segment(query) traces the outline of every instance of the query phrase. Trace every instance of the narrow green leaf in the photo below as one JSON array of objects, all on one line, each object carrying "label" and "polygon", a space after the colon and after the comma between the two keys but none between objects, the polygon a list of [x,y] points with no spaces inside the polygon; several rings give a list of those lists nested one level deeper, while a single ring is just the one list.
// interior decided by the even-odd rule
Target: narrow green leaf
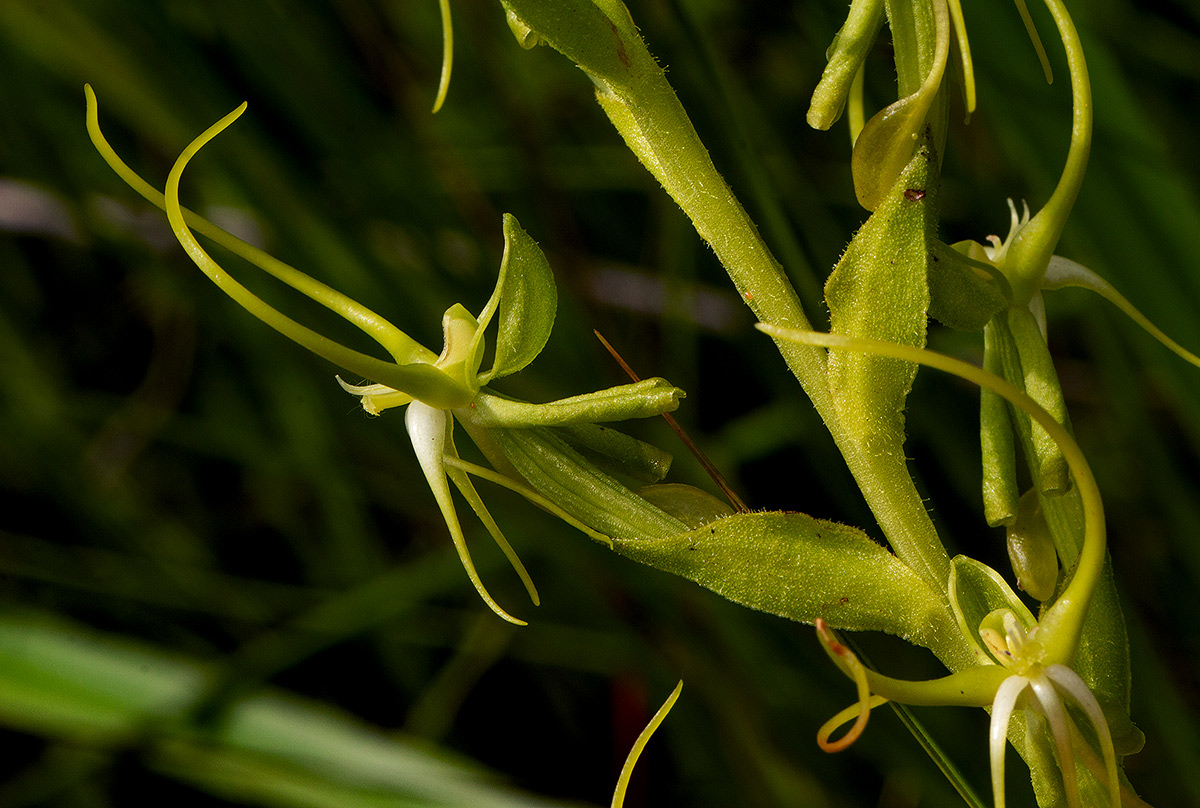
[{"label": "narrow green leaf", "polygon": [[987,808],[986,803],[979,797],[971,783],[958,767],[950,756],[946,754],[930,732],[920,722],[909,706],[892,701],[889,706],[929,756],[955,790],[963,799],[968,808]]},{"label": "narrow green leaf", "polygon": [[618,538],[614,543],[615,551],[636,561],[687,578],[739,604],[808,624],[820,617],[837,629],[886,631],[927,648],[939,632],[954,631],[940,597],[897,558],[858,529],[796,513],[765,512],[733,515],[695,529],[653,540],[632,541]]},{"label": "narrow green leaf", "polygon": [[9,614],[0,619],[0,723],[20,731],[77,745],[92,744],[106,750],[135,743],[151,768],[243,805],[372,808],[413,805],[485,808],[550,808],[559,804],[492,783],[488,771],[449,760],[425,741],[420,743],[374,728],[335,708],[276,690],[255,692],[233,704],[225,721],[201,736],[183,719],[211,683],[211,666],[123,638],[99,634],[43,619]]}]

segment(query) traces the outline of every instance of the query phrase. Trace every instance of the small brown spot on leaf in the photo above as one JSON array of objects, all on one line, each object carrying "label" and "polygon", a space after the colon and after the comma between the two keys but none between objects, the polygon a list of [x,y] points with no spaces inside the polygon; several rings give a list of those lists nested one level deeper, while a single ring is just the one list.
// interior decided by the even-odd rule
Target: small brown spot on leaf
[{"label": "small brown spot on leaf", "polygon": [[911,202],[916,202],[921,200],[925,197],[926,191],[922,189],[907,188],[904,192],[905,199]]},{"label": "small brown spot on leaf", "polygon": [[610,22],[610,26],[616,39],[617,45],[617,55],[622,64],[628,69],[632,65],[626,51],[624,42],[618,30],[614,24]]}]

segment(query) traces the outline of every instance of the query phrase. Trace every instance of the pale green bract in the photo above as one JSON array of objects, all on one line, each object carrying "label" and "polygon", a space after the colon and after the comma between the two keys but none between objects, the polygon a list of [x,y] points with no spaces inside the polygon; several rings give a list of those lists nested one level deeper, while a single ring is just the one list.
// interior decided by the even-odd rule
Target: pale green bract
[{"label": "pale green bract", "polygon": [[[921,347],[925,342],[930,295],[928,284],[930,248],[937,220],[936,156],[928,142],[917,150],[873,213],[851,241],[826,282],[824,291],[833,333],[872,338]],[[905,473],[904,438],[904,406],[916,374],[916,365],[859,353],[835,352],[828,357],[828,373],[839,421],[872,464],[893,467],[895,473]]]},{"label": "pale green bract", "polygon": [[744,513],[720,518],[683,533],[647,540],[615,541],[615,551],[641,563],[687,578],[739,604],[808,624],[819,618],[845,630],[871,630],[888,632],[925,647],[934,645],[937,634],[953,630],[938,592],[931,590],[915,573],[859,529],[797,513]]}]

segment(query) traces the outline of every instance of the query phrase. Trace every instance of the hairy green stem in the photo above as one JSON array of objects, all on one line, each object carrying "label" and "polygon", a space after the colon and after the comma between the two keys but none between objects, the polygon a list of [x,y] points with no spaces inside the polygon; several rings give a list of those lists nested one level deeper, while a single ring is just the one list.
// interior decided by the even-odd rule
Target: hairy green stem
[{"label": "hairy green stem", "polygon": [[[597,100],[634,153],[688,216],[701,237],[711,246],[747,305],[761,321],[787,328],[807,330],[811,327],[792,284],[730,187],[720,175],[663,72],[650,55],[622,5],[608,1],[597,4],[607,18],[601,21],[606,51],[594,41],[566,42],[567,24],[535,0],[508,0],[507,4],[535,31],[544,18],[546,24],[539,33],[553,46],[575,59],[595,82]],[[938,592],[944,591],[950,568],[949,558],[907,469],[880,469],[839,424],[826,373],[826,355],[822,349],[777,341],[779,351],[827,426],[896,554]],[[607,58],[610,44],[616,58]]]}]

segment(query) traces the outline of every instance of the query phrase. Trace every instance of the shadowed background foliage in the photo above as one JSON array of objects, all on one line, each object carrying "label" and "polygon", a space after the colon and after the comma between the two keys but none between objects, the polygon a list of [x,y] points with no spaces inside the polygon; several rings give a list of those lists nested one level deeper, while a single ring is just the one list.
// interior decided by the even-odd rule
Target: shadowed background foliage
[{"label": "shadowed background foliage", "polygon": [[[440,345],[439,314],[455,301],[477,311],[489,294],[500,258],[500,213],[512,211],[548,254],[560,286],[560,317],[547,351],[502,391],[540,402],[623,381],[590,332],[598,327],[642,375],[664,375],[690,393],[678,417],[753,507],[798,510],[871,528],[871,521],[821,425],[686,220],[623,147],[593,101],[588,80],[553,51],[519,49],[494,2],[455,2],[457,62],[446,108],[430,116],[442,50],[435,0],[305,3],[298,0],[4,0],[0,7],[0,742],[0,806],[212,805],[320,806],[605,804],[631,740],[679,677],[686,690],[643,761],[627,806],[950,806],[962,803],[894,715],[880,710],[860,743],[836,758],[817,751],[815,729],[853,695],[807,629],[735,607],[682,581],[633,566],[504,491],[480,489],[540,585],[543,606],[521,606],[521,585],[476,529],[476,559],[492,593],[531,624],[516,630],[486,611],[462,573],[394,411],[372,420],[333,381],[334,370],[244,314],[197,271],[171,238],[163,217],[120,183],[90,147],[83,125],[83,82],[94,85],[106,134],[134,168],[158,185],[187,141],[244,99],[250,111],[196,160],[184,181],[184,202],[384,315],[429,346]],[[1200,803],[1196,592],[1200,590],[1200,372],[1165,353],[1099,300],[1071,291],[1049,299],[1051,337],[1075,426],[1107,498],[1114,569],[1127,606],[1134,662],[1134,716],[1149,740],[1126,770],[1158,806]],[[795,280],[817,323],[823,278],[864,215],[853,200],[844,125],[813,133],[803,118],[844,3],[632,0],[629,7],[721,167]],[[1126,4],[1110,1],[1075,4],[1094,82],[1097,133],[1089,176],[1059,252],[1097,269],[1182,344],[1200,347],[1200,210],[1194,112],[1200,88],[1200,18],[1188,3]],[[953,131],[944,169],[943,236],[948,242],[1007,230],[1006,196],[1044,202],[1065,155],[1070,103],[1062,56],[1049,47],[1060,80],[1047,88],[1014,8],[1002,0],[981,0],[966,9],[979,76],[979,112]],[[1004,569],[1003,538],[980,518],[976,393],[965,385],[923,373],[910,400],[910,457],[951,545]],[[926,709],[917,715],[981,793],[987,784],[984,713]],[[283,309],[361,348],[361,336],[229,260],[227,266]],[[865,648],[895,676],[936,673],[932,659],[887,638],[865,637]],[[706,485],[701,471],[660,421],[630,430],[678,453],[674,479]],[[885,41],[869,63],[868,106],[878,108],[895,96]],[[978,360],[980,338],[933,329],[933,347]],[[1009,765],[1013,805],[1033,801],[1016,763]]]}]

